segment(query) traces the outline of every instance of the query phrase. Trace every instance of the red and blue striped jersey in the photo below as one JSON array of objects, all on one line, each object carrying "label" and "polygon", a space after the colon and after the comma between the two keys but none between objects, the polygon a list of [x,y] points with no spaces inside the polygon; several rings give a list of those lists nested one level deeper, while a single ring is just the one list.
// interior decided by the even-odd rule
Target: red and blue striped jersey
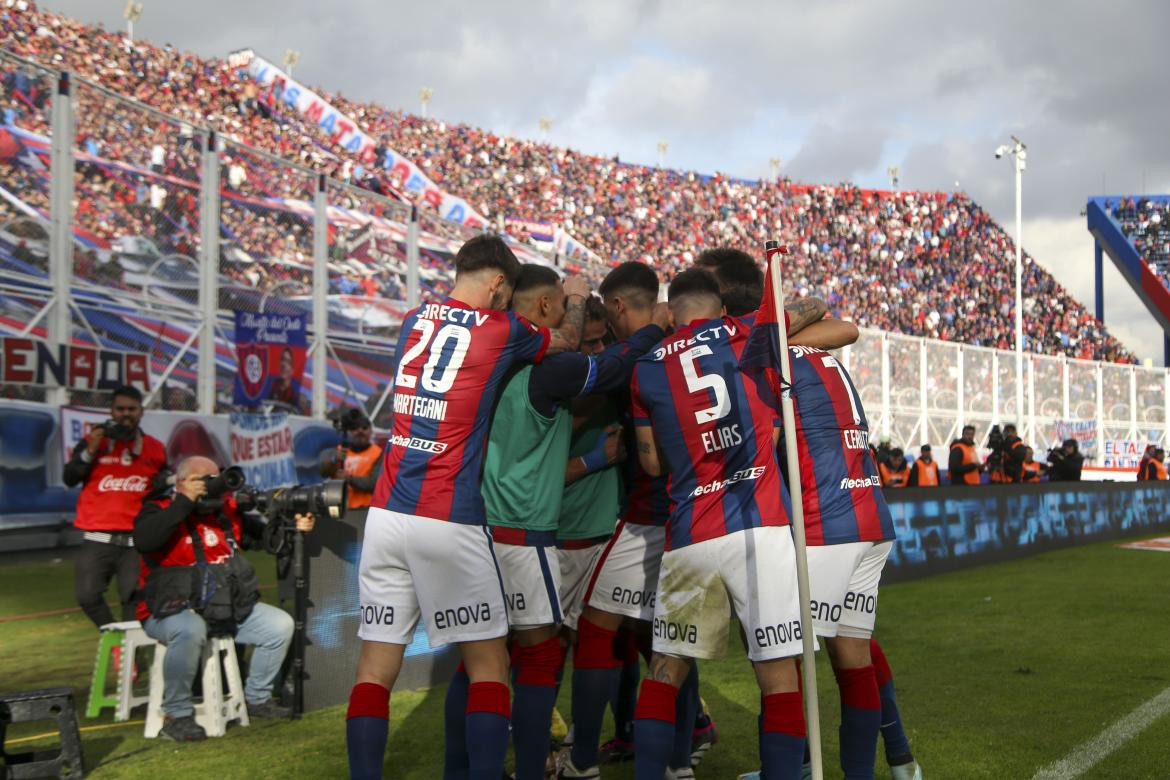
[{"label": "red and blue striped jersey", "polygon": [[468,524],[485,524],[485,512],[480,483],[492,410],[509,368],[516,362],[539,362],[547,349],[551,333],[510,312],[474,308],[452,298],[440,303],[427,303],[405,315],[397,348],[399,362],[394,381],[393,416],[384,464],[371,505],[406,514]]},{"label": "red and blue striped jersey", "polygon": [[[635,457],[629,459],[633,462],[627,473],[628,490],[620,519],[626,523],[644,525],[664,526],[668,521],[672,506],[667,476],[652,477],[643,470]],[[629,449],[636,452],[636,446]]]},{"label": "red and blue striped jersey", "polygon": [[694,322],[674,333],[636,363],[632,388],[632,407],[635,425],[652,425],[669,473],[669,496],[673,504],[667,526],[666,549],[673,549],[754,527],[787,525],[789,521],[787,500],[776,458],[773,434],[776,414],[761,400],[753,384],[744,380],[738,366],[750,330],[747,323],[734,317]]},{"label": "red and blue striped jersey", "polygon": [[891,516],[882,492],[879,472],[870,452],[868,422],[858,394],[847,372],[833,356],[821,349],[794,345],[789,347],[792,358],[792,389],[797,430],[797,442],[807,545],[828,545],[854,542],[891,540],[896,537]]}]

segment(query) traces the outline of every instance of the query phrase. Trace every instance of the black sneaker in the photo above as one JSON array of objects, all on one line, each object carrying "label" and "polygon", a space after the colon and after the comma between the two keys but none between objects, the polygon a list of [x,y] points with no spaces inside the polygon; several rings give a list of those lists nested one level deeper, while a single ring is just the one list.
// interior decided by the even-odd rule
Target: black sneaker
[{"label": "black sneaker", "polygon": [[185,716],[176,718],[166,717],[160,733],[168,739],[178,742],[190,742],[201,741],[207,738],[206,732],[195,720],[193,716]]},{"label": "black sneaker", "polygon": [[279,718],[291,718],[293,713],[292,708],[281,705],[271,698],[261,703],[257,704],[247,702],[247,711],[250,718],[268,719]]}]

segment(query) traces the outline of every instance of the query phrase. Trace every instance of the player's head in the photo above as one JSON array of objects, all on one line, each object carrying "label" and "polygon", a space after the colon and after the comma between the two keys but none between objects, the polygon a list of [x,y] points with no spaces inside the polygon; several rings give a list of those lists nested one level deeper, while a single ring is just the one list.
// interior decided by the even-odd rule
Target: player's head
[{"label": "player's head", "polygon": [[[503,310],[507,308],[521,268],[520,264],[503,239],[494,235],[484,234],[472,238],[463,244],[455,256],[456,286],[461,288],[461,299],[473,306]],[[478,300],[465,300],[473,296]]]},{"label": "player's head", "polygon": [[600,298],[593,295],[586,299],[584,332],[582,338],[580,350],[583,354],[592,356],[598,354],[606,347],[609,334],[608,319],[606,309]]},{"label": "player's head", "polygon": [[728,313],[734,316],[742,316],[758,309],[762,300],[764,285],[764,275],[754,258],[746,252],[732,248],[714,248],[702,251],[696,260],[695,265],[708,270],[714,274],[719,284],[722,299]]},{"label": "player's head", "polygon": [[668,290],[668,301],[675,322],[682,325],[698,320],[707,320],[717,318],[723,315],[724,309],[718,283],[713,274],[702,268],[692,268],[679,273],[672,281]]},{"label": "player's head", "polygon": [[520,267],[520,272],[515,283],[511,304],[514,311],[540,327],[555,328],[559,327],[564,317],[566,297],[563,290],[561,278],[552,268],[537,264],[525,264]]},{"label": "player's head", "polygon": [[919,458],[930,464],[932,460],[932,449],[930,444],[923,444],[920,448]]},{"label": "player's head", "polygon": [[659,281],[656,272],[646,264],[635,261],[626,261],[610,271],[600,285],[599,290],[612,327],[619,338],[625,338],[640,328],[650,323],[654,306],[658,300]]}]

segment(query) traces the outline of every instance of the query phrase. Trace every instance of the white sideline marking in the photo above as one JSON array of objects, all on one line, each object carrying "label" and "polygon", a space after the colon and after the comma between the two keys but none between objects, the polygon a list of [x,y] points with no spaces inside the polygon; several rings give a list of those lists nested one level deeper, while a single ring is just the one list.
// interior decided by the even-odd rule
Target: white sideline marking
[{"label": "white sideline marking", "polygon": [[1064,758],[1039,770],[1032,780],[1056,780],[1078,777],[1143,731],[1154,722],[1170,712],[1170,687],[1144,703],[1088,741],[1079,746]]}]

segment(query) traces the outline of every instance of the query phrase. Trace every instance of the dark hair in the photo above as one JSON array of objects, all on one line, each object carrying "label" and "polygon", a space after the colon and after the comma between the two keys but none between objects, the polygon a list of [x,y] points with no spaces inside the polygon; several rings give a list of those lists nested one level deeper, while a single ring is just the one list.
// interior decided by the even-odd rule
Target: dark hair
[{"label": "dark hair", "polygon": [[722,290],[721,296],[728,313],[734,316],[742,316],[759,308],[764,292],[764,274],[754,258],[746,252],[732,248],[715,248],[702,251],[696,260],[695,265],[706,269],[714,273]]},{"label": "dark hair", "polygon": [[713,274],[703,268],[694,267],[678,273],[670,284],[668,290],[668,300],[673,303],[679,298],[690,295],[709,295],[721,300],[718,281]]},{"label": "dark hair", "polygon": [[644,307],[649,307],[658,301],[659,280],[655,271],[646,264],[636,261],[626,261],[610,271],[600,285],[599,291],[603,298],[613,295],[629,296],[639,300],[639,304]]},{"label": "dark hair", "polygon": [[920,448],[920,452],[927,452],[932,451],[931,445],[929,444],[923,444]]},{"label": "dark hair", "polygon": [[111,396],[111,405],[117,397],[122,397],[129,398],[140,404],[143,402],[143,395],[139,389],[133,386],[127,385],[121,385],[113,389]]},{"label": "dark hair", "polygon": [[605,307],[602,301],[597,296],[590,295],[585,302],[585,316],[587,321],[594,322],[607,320],[607,316]]},{"label": "dark hair", "polygon": [[543,265],[532,263],[520,265],[519,273],[514,284],[514,295],[530,290],[553,286],[559,283],[560,277],[553,269]]},{"label": "dark hair", "polygon": [[496,235],[484,234],[471,238],[462,245],[455,256],[456,276],[487,269],[503,273],[507,282],[511,287],[515,285],[521,269],[520,263],[502,238]]}]

